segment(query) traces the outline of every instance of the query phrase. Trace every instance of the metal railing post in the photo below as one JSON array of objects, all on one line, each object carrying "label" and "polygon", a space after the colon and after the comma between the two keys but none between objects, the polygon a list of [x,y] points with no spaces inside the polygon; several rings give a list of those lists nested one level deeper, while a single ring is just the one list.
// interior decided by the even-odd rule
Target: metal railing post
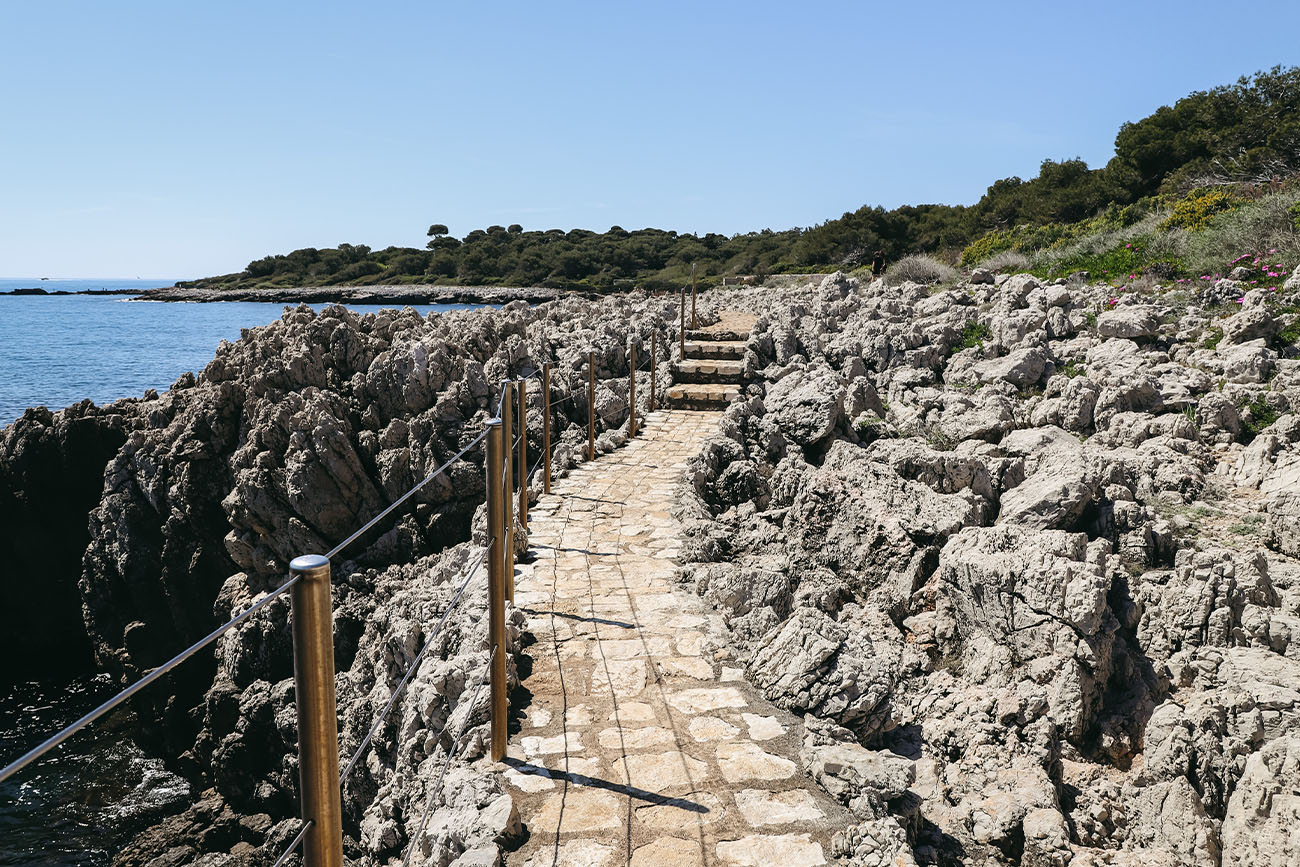
[{"label": "metal railing post", "polygon": [[650,380],[649,411],[653,412],[656,408],[657,372],[657,330],[652,332],[651,363],[650,367],[651,375]]},{"label": "metal railing post", "polygon": [[504,468],[503,500],[505,515],[505,598],[513,603],[514,540],[513,479],[513,415],[514,385],[513,381],[508,380],[504,383],[505,395],[502,404],[502,419],[504,431]]},{"label": "metal railing post", "polygon": [[551,468],[550,443],[551,421],[550,390],[550,362],[545,362],[543,366],[543,416],[544,420],[543,431],[543,462],[544,466],[543,485],[543,493],[547,494],[551,493]]},{"label": "metal railing post", "polygon": [[629,358],[629,405],[630,411],[628,436],[635,436],[637,431],[636,412],[636,345],[634,341],[630,343]]},{"label": "metal railing post", "polygon": [[333,646],[330,562],[322,555],[306,555],[294,559],[290,565],[290,575],[299,579],[292,589],[291,602],[302,819],[311,823],[304,839],[304,864],[308,867],[342,867],[341,791],[339,784],[338,730]]},{"label": "metal railing post", "polygon": [[679,356],[681,361],[686,360],[685,339],[685,286],[681,291],[679,340],[680,338]]},{"label": "metal railing post", "polygon": [[588,398],[589,410],[588,431],[589,437],[588,460],[595,460],[595,410],[594,406],[595,394],[594,352],[589,351],[588,356],[589,379]]},{"label": "metal railing post", "polygon": [[518,459],[519,495],[518,514],[518,525],[525,534],[528,529],[528,469],[527,456],[526,379],[522,379],[517,383],[518,401],[518,416],[519,436]]},{"label": "metal railing post", "polygon": [[698,328],[696,312],[696,298],[697,296],[695,263],[692,263],[691,305],[691,317],[692,329]]},{"label": "metal railing post", "polygon": [[503,472],[506,454],[504,425],[502,419],[488,419],[486,475],[487,515],[489,543],[488,563],[489,569],[489,651],[491,655],[490,672],[491,722],[490,736],[492,761],[504,760],[508,735],[505,663],[505,616],[504,612],[506,561],[506,544]]}]

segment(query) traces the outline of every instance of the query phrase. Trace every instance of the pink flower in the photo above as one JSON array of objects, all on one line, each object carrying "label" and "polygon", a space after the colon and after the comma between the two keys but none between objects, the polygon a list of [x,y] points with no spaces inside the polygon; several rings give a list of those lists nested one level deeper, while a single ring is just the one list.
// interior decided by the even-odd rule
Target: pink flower
[{"label": "pink flower", "polygon": [[1235,303],[1239,304],[1243,303],[1244,299],[1240,297],[1239,297],[1235,299]]}]

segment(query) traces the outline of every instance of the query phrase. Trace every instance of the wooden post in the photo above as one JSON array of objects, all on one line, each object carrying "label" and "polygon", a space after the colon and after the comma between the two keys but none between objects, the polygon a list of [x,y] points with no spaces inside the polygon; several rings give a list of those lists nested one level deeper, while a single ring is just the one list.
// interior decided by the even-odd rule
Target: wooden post
[{"label": "wooden post", "polygon": [[526,533],[528,528],[528,494],[527,433],[526,404],[526,379],[522,379],[517,383],[518,401],[518,417],[519,435],[518,458],[519,495],[518,514],[518,524],[522,531]]},{"label": "wooden post", "polygon": [[679,331],[680,341],[680,347],[679,360],[686,361],[685,338],[685,286],[681,291],[681,300],[680,327]]},{"label": "wooden post", "polygon": [[691,317],[692,329],[697,329],[698,327],[696,312],[696,299],[697,295],[696,284],[696,266],[693,261],[692,266],[691,304]]},{"label": "wooden post", "polygon": [[595,410],[594,406],[595,394],[594,353],[589,351],[588,356],[589,378],[588,400],[589,406],[589,422],[588,427],[589,439],[588,460],[595,460],[595,449],[594,445],[595,433]]},{"label": "wooden post", "polygon": [[543,493],[547,494],[551,493],[551,453],[550,444],[551,422],[550,391],[550,362],[545,362],[543,366],[543,414],[544,418],[543,433],[543,462],[544,466],[543,485]]},{"label": "wooden post", "polygon": [[505,394],[503,402],[502,419],[504,431],[503,503],[505,515],[505,570],[504,575],[506,599],[513,603],[514,539],[513,494],[514,484],[512,468],[513,440],[513,420],[514,382],[507,380],[504,384]]},{"label": "wooden post", "polygon": [[656,409],[657,371],[657,330],[652,332],[650,392],[649,399],[649,409],[652,413]]},{"label": "wooden post", "polygon": [[636,346],[634,337],[630,345],[629,358],[629,428],[628,433],[629,437],[635,436],[637,431],[636,414]]},{"label": "wooden post", "polygon": [[503,472],[508,459],[502,419],[489,419],[488,426],[486,473],[487,511],[489,546],[488,561],[489,573],[488,602],[490,669],[491,723],[490,732],[492,761],[504,760],[508,738],[505,630],[504,602],[505,598],[506,543]]}]

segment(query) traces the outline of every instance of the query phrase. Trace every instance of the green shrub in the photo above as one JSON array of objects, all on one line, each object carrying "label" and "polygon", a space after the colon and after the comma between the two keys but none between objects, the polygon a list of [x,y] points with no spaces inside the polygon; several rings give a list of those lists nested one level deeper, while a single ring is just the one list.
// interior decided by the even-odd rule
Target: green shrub
[{"label": "green shrub", "polygon": [[987,325],[974,321],[967,324],[962,332],[960,342],[956,345],[958,350],[984,346],[983,341],[991,337],[991,332]]},{"label": "green shrub", "polygon": [[1214,349],[1218,346],[1224,335],[1223,329],[1217,326],[1214,326],[1208,329],[1205,339],[1201,342],[1201,347],[1207,349]]},{"label": "green shrub", "polygon": [[1196,231],[1203,229],[1214,215],[1235,209],[1240,203],[1238,199],[1220,186],[1207,189],[1195,190],[1175,204],[1171,214],[1159,225],[1162,230],[1181,228]]},{"label": "green shrub", "polygon": [[1074,359],[1069,359],[1065,363],[1058,372],[1069,378],[1074,378],[1080,376],[1086,375],[1086,369]]},{"label": "green shrub", "polygon": [[1300,233],[1300,201],[1288,208],[1288,212],[1292,219],[1292,225],[1296,232]]},{"label": "green shrub", "polygon": [[1280,414],[1266,399],[1265,394],[1259,394],[1244,407],[1249,411],[1249,416],[1244,425],[1253,437],[1272,424],[1279,418]]},{"label": "green shrub", "polygon": [[929,284],[957,279],[958,273],[954,268],[927,255],[912,255],[899,260],[889,267],[884,278],[886,285],[895,286],[907,281],[924,284]]}]

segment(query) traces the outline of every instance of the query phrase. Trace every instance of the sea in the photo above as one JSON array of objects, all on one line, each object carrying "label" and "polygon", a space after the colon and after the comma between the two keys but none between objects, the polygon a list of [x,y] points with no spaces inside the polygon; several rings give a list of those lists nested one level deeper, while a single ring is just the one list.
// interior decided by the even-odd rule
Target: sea
[{"label": "sea", "polygon": [[[132,301],[126,295],[0,295],[0,429],[10,424],[29,407],[43,405],[54,411],[87,398],[98,404],[168,388],[183,372],[203,370],[222,340],[238,340],[241,329],[267,324],[281,317],[283,304],[248,302],[190,303]],[[136,833],[192,800],[187,782],[166,770],[158,758],[145,755],[128,736],[133,720],[127,709],[94,724],[0,786],[0,867],[35,865],[46,867],[102,867]],[[90,675],[65,682],[29,682],[0,686],[0,767],[10,762],[115,693],[107,677]],[[140,290],[172,285],[175,280],[0,278],[0,292],[37,287],[47,291]],[[413,305],[420,313],[473,308],[484,305]],[[360,312],[375,311],[378,306],[351,305]]]},{"label": "sea", "polygon": [[[88,398],[98,404],[141,395],[149,388],[165,391],[183,372],[200,372],[212,358],[221,340],[238,340],[242,328],[264,325],[281,317],[284,304],[256,302],[187,303],[132,301],[128,295],[98,296],[74,295],[18,296],[0,295],[0,428],[12,423],[29,407],[43,405],[54,411]],[[0,292],[39,287],[47,291],[140,290],[172,285],[175,280],[141,280],[0,278]],[[479,307],[484,305],[438,304],[411,306],[422,313]],[[380,309],[379,305],[349,305],[361,312]]]}]

